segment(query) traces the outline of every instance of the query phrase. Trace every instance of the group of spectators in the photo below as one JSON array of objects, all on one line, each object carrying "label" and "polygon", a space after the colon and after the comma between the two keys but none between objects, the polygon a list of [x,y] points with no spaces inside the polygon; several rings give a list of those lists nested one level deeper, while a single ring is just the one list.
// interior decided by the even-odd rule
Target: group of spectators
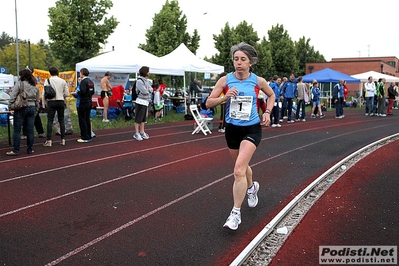
[{"label": "group of spectators", "polygon": [[[297,121],[301,121],[306,122],[306,105],[311,104],[310,118],[315,118],[318,116],[324,119],[323,108],[321,101],[321,92],[318,81],[314,79],[311,84],[304,83],[301,75],[296,79],[295,74],[291,74],[290,78],[275,76],[269,79],[269,84],[275,94],[275,101],[273,109],[271,113],[271,127],[281,127],[281,123],[286,119],[288,124]],[[398,84],[392,83],[391,82],[387,92],[385,88],[386,79],[379,79],[378,82],[369,77],[369,81],[364,84],[364,98],[366,103],[365,110],[367,116],[377,116],[384,117],[387,115],[393,115],[392,110],[397,107],[399,101],[398,96]],[[347,102],[348,90],[345,80],[340,80],[333,88],[331,102],[335,109],[335,118],[340,119],[344,118],[344,108]],[[264,113],[266,100],[263,94],[259,93],[257,102],[258,112]],[[388,98],[388,108],[386,108],[386,95]]]},{"label": "group of spectators", "polygon": [[397,105],[398,99],[398,83],[393,83],[391,82],[387,92],[388,98],[388,107],[386,113],[386,91],[385,86],[386,80],[383,78],[381,78],[377,81],[373,81],[373,76],[369,76],[368,80],[364,85],[364,94],[363,96],[365,100],[365,116],[372,116],[376,115],[377,116],[384,117],[387,115],[393,115],[393,110],[395,103],[395,101]]},{"label": "group of spectators", "polygon": [[[60,129],[60,145],[65,145],[65,132],[64,111],[66,107],[66,98],[70,95],[68,86],[65,80],[59,77],[59,70],[55,67],[50,67],[49,70],[51,77],[44,82],[44,86],[51,86],[55,92],[55,97],[49,99],[45,97],[44,90],[41,96],[40,91],[37,85],[37,81],[33,75],[33,68],[25,68],[19,72],[20,79],[13,88],[10,94],[9,105],[13,104],[20,93],[25,92],[27,96],[27,106],[21,109],[13,110],[14,129],[13,132],[13,147],[12,151],[5,153],[9,156],[15,156],[20,154],[21,131],[22,133],[22,139],[26,138],[27,142],[27,153],[30,154],[34,153],[33,147],[34,137],[34,127],[36,127],[40,137],[45,137],[46,139],[42,146],[49,147],[53,146],[52,133],[54,120],[56,113]],[[80,70],[80,82],[77,94],[79,99],[78,114],[81,137],[77,141],[81,143],[91,142],[92,137],[91,130],[90,112],[92,107],[92,96],[94,93],[94,83],[88,78],[89,72],[85,67]],[[39,114],[40,106],[40,99],[42,99],[42,107],[47,109],[47,129],[45,135]]]}]

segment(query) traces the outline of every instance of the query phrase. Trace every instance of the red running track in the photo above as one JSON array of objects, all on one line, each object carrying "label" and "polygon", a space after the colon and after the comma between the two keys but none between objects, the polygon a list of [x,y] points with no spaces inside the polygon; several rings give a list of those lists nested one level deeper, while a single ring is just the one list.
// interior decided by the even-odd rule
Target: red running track
[{"label": "red running track", "polygon": [[310,119],[306,122],[290,124],[284,123],[282,128],[264,128],[262,140],[251,161],[255,179],[260,182],[259,205],[251,210],[244,204],[242,210],[242,223],[236,232],[221,228],[232,207],[232,174],[233,164],[227,150],[223,134],[215,132],[211,135],[191,134],[193,127],[192,121],[165,124],[147,125],[150,140],[139,142],[132,139],[133,127],[100,131],[96,131],[97,136],[92,143],[83,144],[77,143],[78,133],[68,136],[66,146],[59,146],[57,137],[53,137],[53,148],[43,147],[38,143],[34,145],[35,152],[32,156],[23,153],[17,157],[8,157],[4,154],[10,149],[5,142],[0,144],[0,264],[11,265],[228,265],[281,209],[300,191],[327,169],[352,152],[379,139],[397,133],[398,118],[394,116],[383,118],[365,117],[362,111],[347,109],[345,119],[334,119],[331,111],[325,119]]},{"label": "red running track", "polygon": [[[355,164],[342,175],[325,193],[314,205],[289,236],[269,265],[319,265],[319,246],[399,246],[399,196],[398,192],[399,184],[399,140],[383,146]],[[378,265],[378,263],[366,263],[370,265]],[[397,256],[394,265],[398,264]]]}]

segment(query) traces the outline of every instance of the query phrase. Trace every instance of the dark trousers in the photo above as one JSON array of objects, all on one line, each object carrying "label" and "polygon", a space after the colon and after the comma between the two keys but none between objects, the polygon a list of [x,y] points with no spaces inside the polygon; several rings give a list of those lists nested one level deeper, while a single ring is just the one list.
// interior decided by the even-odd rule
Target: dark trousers
[{"label": "dark trousers", "polygon": [[18,110],[14,112],[14,121],[13,144],[13,152],[19,155],[20,151],[21,133],[21,128],[24,127],[24,133],[27,138],[27,152],[29,153],[32,151],[34,139],[34,133],[33,129],[34,125],[34,118],[36,110],[35,106],[28,106],[28,107]]},{"label": "dark trousers", "polygon": [[274,106],[272,111],[273,123],[274,124],[279,124],[279,119],[280,109],[278,103],[279,102],[275,102],[278,104]]},{"label": "dark trousers", "polygon": [[[44,133],[44,129],[42,123],[39,113],[38,112],[34,119],[34,126],[38,134],[42,134]],[[26,126],[27,128],[26,121],[27,123],[26,119],[24,122],[23,129],[23,133],[26,137],[27,136],[27,132],[25,130]]]},{"label": "dark trousers", "polygon": [[284,98],[282,106],[282,115],[281,119],[283,119],[283,115],[284,117],[286,110],[287,112],[287,117],[288,117],[287,121],[291,121],[292,117],[293,98]]},{"label": "dark trousers", "polygon": [[301,115],[301,119],[305,119],[305,111],[306,105],[305,107],[305,102],[302,98],[302,100],[299,100],[297,104],[296,117],[296,119],[299,119],[300,113],[302,111]]},{"label": "dark trousers", "polygon": [[80,130],[81,138],[84,140],[91,140],[91,133],[90,114],[92,106],[92,104],[90,103],[82,103],[82,101],[79,105],[78,110],[78,117]]},{"label": "dark trousers", "polygon": [[60,131],[61,139],[65,139],[65,131],[64,114],[65,104],[63,100],[55,100],[53,101],[48,101],[47,104],[47,140],[51,140],[53,123],[54,121],[55,114],[57,111],[57,115],[58,121],[60,125]]},{"label": "dark trousers", "polygon": [[35,117],[34,124],[34,126],[38,134],[42,134],[44,133],[44,129],[42,123],[39,113],[39,111]]},{"label": "dark trousers", "polygon": [[342,97],[337,99],[336,100],[335,105],[336,113],[336,117],[339,117],[343,115],[343,99]]}]

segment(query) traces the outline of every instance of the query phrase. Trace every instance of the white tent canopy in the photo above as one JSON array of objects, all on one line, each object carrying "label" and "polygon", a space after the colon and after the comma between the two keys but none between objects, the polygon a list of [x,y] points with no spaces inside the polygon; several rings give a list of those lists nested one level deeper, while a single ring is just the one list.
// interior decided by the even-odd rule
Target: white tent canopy
[{"label": "white tent canopy", "polygon": [[184,76],[184,70],[181,68],[174,68],[158,57],[138,48],[131,48],[125,51],[119,50],[113,51],[105,53],[84,61],[80,62],[76,64],[76,72],[83,68],[87,68],[91,72],[105,72],[109,71],[112,73],[137,73],[142,66],[148,66],[150,69],[150,73],[154,74],[158,74],[180,76]]},{"label": "white tent canopy", "polygon": [[219,74],[224,72],[224,66],[217,65],[206,61],[201,59],[194,54],[182,43],[174,50],[170,53],[164,56],[160,57],[165,62],[172,66],[176,68],[183,68],[187,72],[213,73]]},{"label": "white tent canopy", "polygon": [[372,76],[373,80],[374,81],[378,81],[378,79],[383,78],[385,78],[386,82],[399,82],[399,78],[397,77],[384,74],[374,71],[367,71],[367,72],[351,75],[351,77],[358,79],[360,79],[361,82],[367,82],[369,77]]}]

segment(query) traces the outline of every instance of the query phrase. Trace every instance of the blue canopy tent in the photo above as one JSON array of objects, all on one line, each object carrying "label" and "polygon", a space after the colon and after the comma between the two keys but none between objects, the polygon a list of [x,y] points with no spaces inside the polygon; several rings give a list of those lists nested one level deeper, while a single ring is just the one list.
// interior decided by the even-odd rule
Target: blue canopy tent
[{"label": "blue canopy tent", "polygon": [[329,83],[330,85],[330,91],[328,97],[326,97],[330,99],[330,109],[331,107],[332,85],[333,83],[337,83],[341,80],[345,80],[348,83],[361,83],[360,79],[357,79],[343,73],[333,70],[329,68],[326,68],[321,70],[311,73],[307,75],[303,76],[303,81],[311,83],[313,80],[317,80],[319,84],[320,83]]}]

